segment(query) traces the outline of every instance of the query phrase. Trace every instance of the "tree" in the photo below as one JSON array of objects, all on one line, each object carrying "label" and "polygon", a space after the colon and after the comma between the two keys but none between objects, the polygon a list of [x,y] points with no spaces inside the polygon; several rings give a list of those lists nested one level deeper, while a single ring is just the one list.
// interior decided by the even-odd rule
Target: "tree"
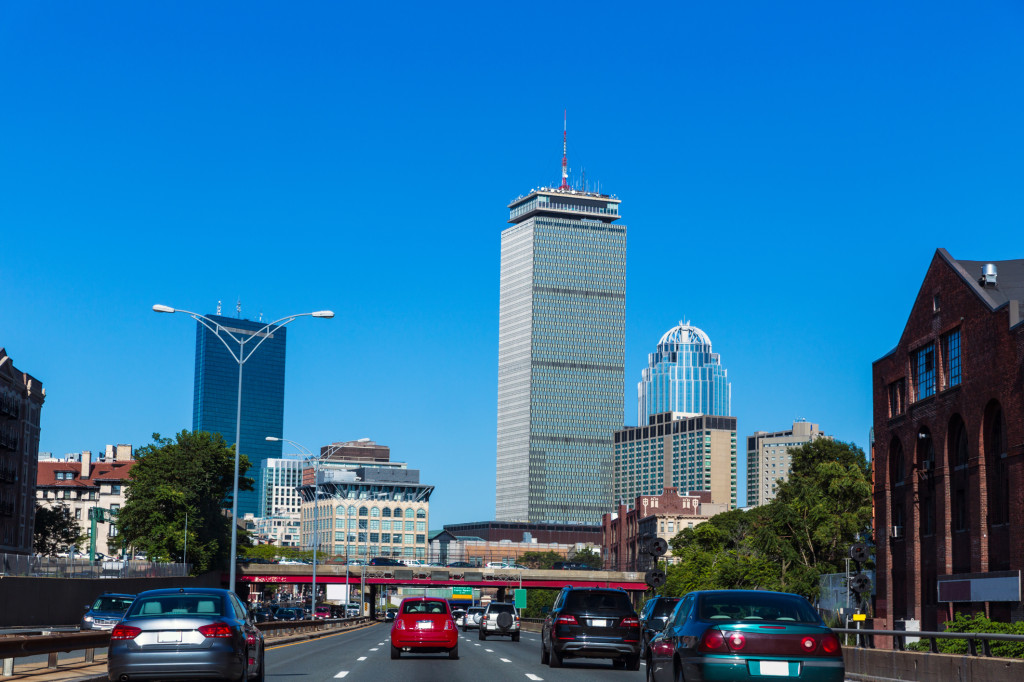
[{"label": "tree", "polygon": [[[234,453],[220,434],[182,430],[173,441],[153,433],[154,443],[138,449],[136,465],[131,470],[126,492],[126,501],[117,519],[117,527],[123,543],[145,552],[152,561],[182,561],[185,541],[185,516],[187,512],[188,562],[193,564],[193,574],[226,566],[230,549],[231,519],[225,510],[230,508],[234,471]],[[249,469],[249,462],[243,453],[239,462],[239,490],[253,490],[253,480],[243,476]],[[241,546],[248,540],[240,527],[237,540]]]},{"label": "tree", "polygon": [[33,542],[34,551],[45,556],[52,556],[72,546],[78,550],[87,537],[81,530],[79,523],[73,516],[70,509],[62,502],[52,507],[44,507],[36,502],[36,511]]},{"label": "tree", "polygon": [[571,559],[575,562],[585,564],[588,568],[595,569],[599,569],[603,568],[603,559],[599,553],[588,547],[586,547],[575,552]]},{"label": "tree", "polygon": [[543,552],[537,551],[530,551],[524,552],[517,561],[531,569],[550,569],[556,561],[563,561],[564,557],[551,550]]}]

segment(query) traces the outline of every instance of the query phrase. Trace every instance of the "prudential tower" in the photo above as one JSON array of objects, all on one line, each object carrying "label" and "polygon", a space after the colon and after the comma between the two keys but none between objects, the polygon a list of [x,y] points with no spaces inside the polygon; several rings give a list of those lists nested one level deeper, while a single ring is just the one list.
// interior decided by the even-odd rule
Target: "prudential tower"
[{"label": "prudential tower", "polygon": [[620,201],[615,197],[569,186],[563,133],[562,183],[559,187],[535,189],[509,204],[511,226],[501,233],[496,520],[597,524],[613,503],[613,432],[622,427],[623,415],[625,298],[626,282],[626,226],[618,224]]}]

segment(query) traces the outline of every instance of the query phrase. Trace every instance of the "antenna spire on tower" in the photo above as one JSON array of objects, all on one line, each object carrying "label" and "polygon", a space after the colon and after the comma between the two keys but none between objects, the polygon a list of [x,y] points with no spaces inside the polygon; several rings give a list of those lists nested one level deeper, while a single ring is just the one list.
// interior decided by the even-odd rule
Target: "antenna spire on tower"
[{"label": "antenna spire on tower", "polygon": [[567,138],[567,110],[564,110],[563,133],[563,146],[562,169],[561,168],[562,180],[559,189],[566,190],[570,189],[567,180],[568,176],[567,167],[567,146],[566,142]]}]

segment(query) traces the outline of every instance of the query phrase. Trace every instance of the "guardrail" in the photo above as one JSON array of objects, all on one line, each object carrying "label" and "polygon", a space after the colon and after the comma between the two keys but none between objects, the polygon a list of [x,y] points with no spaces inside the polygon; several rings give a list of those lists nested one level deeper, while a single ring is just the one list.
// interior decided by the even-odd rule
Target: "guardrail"
[{"label": "guardrail", "polygon": [[[110,631],[88,632],[55,633],[39,635],[14,635],[0,638],[0,661],[2,661],[2,672],[0,676],[9,677],[13,675],[14,659],[22,657],[43,654],[49,654],[47,668],[56,669],[58,664],[57,655],[62,652],[85,651],[85,664],[92,664],[95,659],[95,649],[109,646]],[[267,621],[256,624],[259,629],[274,636],[285,636],[325,630],[344,629],[363,624],[371,619],[364,617],[338,619],[322,619],[298,621]]]},{"label": "guardrail", "polygon": [[90,562],[87,554],[77,554],[73,557],[59,557],[7,554],[0,554],[0,576],[9,577],[91,578],[135,578],[180,577],[188,575],[192,565],[177,563],[161,563],[142,560],[107,558]]},{"label": "guardrail", "polygon": [[[906,651],[906,638],[910,637],[929,640],[930,653],[939,653],[937,643],[938,639],[963,640],[967,641],[969,655],[976,656],[991,657],[991,641],[1024,642],[1024,635],[1019,635],[996,633],[962,633],[956,632],[875,630],[846,628],[832,628],[834,633],[855,636],[855,647],[874,649],[874,636],[892,636],[896,650]],[[978,653],[978,642],[981,642],[981,654]]]}]

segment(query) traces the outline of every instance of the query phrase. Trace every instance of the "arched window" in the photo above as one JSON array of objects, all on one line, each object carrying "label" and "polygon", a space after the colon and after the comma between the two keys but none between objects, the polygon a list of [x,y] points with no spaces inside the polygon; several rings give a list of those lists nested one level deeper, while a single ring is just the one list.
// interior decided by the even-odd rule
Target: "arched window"
[{"label": "arched window", "polygon": [[355,506],[349,506],[348,509],[348,515],[351,516],[355,516],[357,512],[357,510]]},{"label": "arched window", "polygon": [[1009,473],[1006,461],[1006,444],[1005,427],[1002,410],[999,402],[993,400],[986,406],[985,415],[984,446],[989,506],[989,525],[1005,524],[1009,522]]},{"label": "arched window", "polygon": [[405,511],[405,518],[414,518],[414,514],[415,514],[414,510],[411,508],[407,508]]},{"label": "arched window", "polygon": [[371,508],[370,512],[370,516],[373,517],[380,517],[381,515],[380,509],[375,506]]},{"label": "arched window", "polygon": [[391,517],[392,513],[390,508],[384,507],[382,510],[382,516],[385,517]]},{"label": "arched window", "polygon": [[421,519],[425,519],[426,517],[426,513],[425,509],[421,508],[416,511],[416,518]]},{"label": "arched window", "polygon": [[394,514],[393,512],[394,517],[400,518],[403,516],[401,508],[396,507],[394,510]]},{"label": "arched window", "polygon": [[962,419],[959,415],[954,415],[950,420],[948,444],[948,452],[949,464],[953,467],[959,467],[967,464],[969,456],[968,447],[968,437],[966,428]]},{"label": "arched window", "polygon": [[338,516],[344,516],[345,512],[345,507],[343,506],[337,506],[335,510],[335,515]]},{"label": "arched window", "polygon": [[359,508],[358,513],[359,517],[366,517],[368,514],[368,508],[364,506]]},{"label": "arched window", "polygon": [[905,460],[902,445],[898,439],[894,437],[890,446],[889,459],[889,465],[890,483],[892,487],[903,481],[906,474],[905,469]]}]

